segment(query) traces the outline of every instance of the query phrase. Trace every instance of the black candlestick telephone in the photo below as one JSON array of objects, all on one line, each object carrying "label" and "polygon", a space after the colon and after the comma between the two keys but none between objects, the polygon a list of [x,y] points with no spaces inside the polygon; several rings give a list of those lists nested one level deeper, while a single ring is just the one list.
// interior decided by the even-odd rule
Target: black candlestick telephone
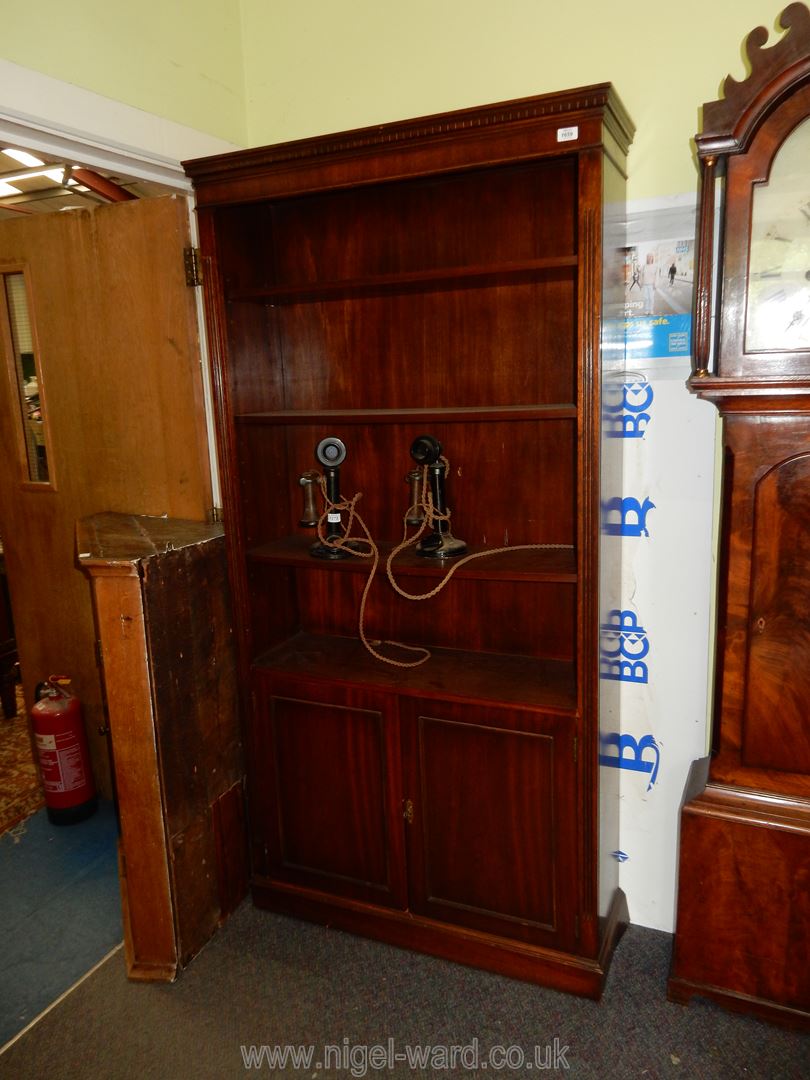
[{"label": "black candlestick telephone", "polygon": [[432,530],[430,535],[420,541],[416,549],[419,555],[426,558],[444,559],[457,557],[466,553],[468,545],[452,536],[445,495],[445,485],[447,469],[447,461],[442,455],[441,443],[431,435],[423,435],[414,440],[410,450],[412,458],[421,466],[426,467],[430,488],[432,515]]},{"label": "black candlestick telephone", "polygon": [[[328,437],[321,440],[316,447],[315,456],[324,469],[324,494],[327,506],[325,538],[312,545],[309,552],[313,557],[323,559],[341,559],[349,557],[352,553],[335,542],[343,540],[342,515],[337,505],[340,501],[340,466],[346,457],[346,447],[338,437]],[[301,523],[318,525],[319,519],[317,513],[313,522],[311,510],[314,504],[314,495],[312,482],[306,479],[312,473],[305,473],[300,479],[304,494],[304,509]]]}]

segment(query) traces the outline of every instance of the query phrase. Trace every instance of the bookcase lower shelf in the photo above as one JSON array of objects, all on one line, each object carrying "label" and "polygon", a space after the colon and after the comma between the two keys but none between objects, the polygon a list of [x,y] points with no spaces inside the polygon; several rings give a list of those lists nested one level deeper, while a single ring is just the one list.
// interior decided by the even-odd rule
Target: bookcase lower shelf
[{"label": "bookcase lower shelf", "polygon": [[[426,663],[414,668],[391,666],[373,658],[357,638],[299,633],[264,654],[254,662],[254,672],[279,672],[392,691],[407,696],[431,695],[449,700],[489,701],[574,714],[576,708],[576,682],[573,663],[529,657],[434,648]],[[392,645],[380,645],[380,649],[394,658],[406,660],[414,656]]]}]

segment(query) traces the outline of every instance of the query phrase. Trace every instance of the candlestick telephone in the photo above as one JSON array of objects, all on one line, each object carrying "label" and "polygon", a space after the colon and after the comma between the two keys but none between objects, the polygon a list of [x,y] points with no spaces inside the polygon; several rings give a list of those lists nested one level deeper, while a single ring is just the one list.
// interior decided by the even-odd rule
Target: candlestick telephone
[{"label": "candlestick telephone", "polygon": [[[442,454],[442,447],[438,440],[429,435],[422,435],[415,440],[410,449],[411,457],[425,469],[430,491],[431,525],[431,533],[417,544],[417,553],[423,557],[443,559],[459,557],[467,552],[467,546],[463,541],[453,537],[450,531],[450,516],[446,504],[445,489],[448,461]],[[419,505],[420,500],[416,498],[414,509]]]},{"label": "candlestick telephone", "polygon": [[[418,532],[411,542],[416,544],[416,553],[425,558],[448,559],[467,553],[467,544],[452,535],[446,497],[447,459],[443,456],[441,443],[432,435],[423,435],[415,439],[410,449],[411,457],[421,468],[412,469],[405,477],[410,489],[410,503],[404,518],[406,526],[417,526]],[[314,470],[305,471],[298,480],[302,488],[303,506],[299,526],[317,528],[319,539],[310,549],[310,556],[321,559],[338,559],[351,557],[357,550],[358,538],[351,538],[343,520],[343,513],[348,510],[356,517],[354,502],[343,501],[340,490],[340,467],[346,459],[346,446],[340,438],[330,435],[316,445],[315,457],[323,467],[322,475]],[[324,512],[317,511],[317,490],[323,495]],[[419,539],[427,529],[427,535]]]},{"label": "candlestick telephone", "polygon": [[[416,464],[405,476],[410,501],[403,518],[403,538],[387,556],[386,571],[389,582],[400,596],[413,601],[430,599],[443,589],[458,568],[468,561],[506,551],[572,547],[565,544],[531,544],[489,549],[469,554],[466,542],[453,536],[446,496],[446,483],[449,465],[438,439],[430,435],[420,435],[410,446],[410,456]],[[316,559],[335,560],[356,557],[372,559],[372,566],[361,599],[359,618],[359,636],[366,649],[378,660],[398,667],[415,667],[430,658],[429,649],[392,641],[371,641],[364,631],[364,617],[367,598],[380,561],[380,551],[356,507],[363,493],[358,492],[349,500],[341,495],[340,468],[347,456],[345,444],[337,436],[327,436],[316,445],[315,456],[324,471],[307,470],[298,477],[304,501],[299,526],[316,528],[318,539],[310,548],[310,555]],[[396,556],[409,547],[414,547],[417,555],[427,560],[453,561],[447,573],[435,588],[420,594],[409,593],[400,586],[393,575],[393,563]],[[396,660],[378,651],[382,644],[422,655],[416,660]],[[317,493],[322,498],[323,510],[318,512]],[[409,537],[408,530],[414,526],[417,531]]]},{"label": "candlestick telephone", "polygon": [[[316,447],[315,456],[323,468],[323,495],[326,508],[324,513],[326,528],[324,536],[310,548],[310,554],[314,557],[322,559],[339,559],[351,557],[351,551],[348,544],[344,542],[340,505],[340,467],[346,457],[346,446],[338,437],[328,437],[321,440]],[[305,516],[311,518],[311,511],[314,504],[314,486],[311,481],[305,482],[305,477],[312,477],[312,472],[303,475],[300,479],[304,493],[304,509],[301,524]],[[313,523],[321,531],[321,517],[317,517]]]}]

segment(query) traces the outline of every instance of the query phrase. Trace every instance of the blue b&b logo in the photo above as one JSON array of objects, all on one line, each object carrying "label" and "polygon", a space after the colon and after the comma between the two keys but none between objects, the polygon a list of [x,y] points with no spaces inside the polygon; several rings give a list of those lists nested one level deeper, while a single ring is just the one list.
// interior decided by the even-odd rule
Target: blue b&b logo
[{"label": "blue b&b logo", "polygon": [[655,504],[646,496],[642,502],[633,497],[622,498],[617,496],[602,502],[602,531],[605,535],[628,536],[649,536],[649,531],[646,524],[646,519],[650,510],[655,508]]},{"label": "blue b&b logo", "polygon": [[[637,740],[632,735],[615,732],[605,735],[600,735],[601,752],[599,756],[600,765],[651,774],[646,791],[649,791],[656,782],[660,764],[660,750],[653,736],[649,734]],[[611,751],[615,747],[615,752]]]},{"label": "blue b&b logo", "polygon": [[609,612],[608,620],[600,626],[600,679],[646,684],[648,682],[649,670],[645,659],[650,651],[650,643],[646,630],[640,625],[634,612],[628,609],[614,609]]},{"label": "blue b&b logo", "polygon": [[651,418],[650,410],[654,397],[653,388],[644,375],[635,375],[623,383],[606,383],[603,390],[603,429],[606,438],[619,438],[624,439],[643,438]]}]

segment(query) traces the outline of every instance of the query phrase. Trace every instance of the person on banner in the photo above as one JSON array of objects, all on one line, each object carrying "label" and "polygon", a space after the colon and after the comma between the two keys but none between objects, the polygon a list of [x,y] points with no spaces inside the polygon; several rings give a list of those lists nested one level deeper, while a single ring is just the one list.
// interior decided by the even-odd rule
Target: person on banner
[{"label": "person on banner", "polygon": [[654,304],[655,287],[658,273],[654,254],[650,251],[646,256],[646,260],[641,272],[641,282],[644,308],[643,309],[643,314],[649,316],[653,314]]}]

